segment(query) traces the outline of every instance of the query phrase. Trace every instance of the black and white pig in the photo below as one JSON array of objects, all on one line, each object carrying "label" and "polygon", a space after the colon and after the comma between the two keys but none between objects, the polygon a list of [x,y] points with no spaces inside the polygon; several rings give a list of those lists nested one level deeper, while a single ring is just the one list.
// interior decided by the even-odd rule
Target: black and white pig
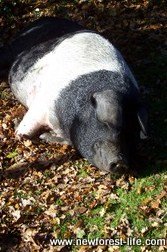
[{"label": "black and white pig", "polygon": [[[30,49],[24,51],[16,57],[9,74],[9,83],[13,92],[16,97],[28,110],[16,131],[16,135],[20,137],[25,136],[31,137],[37,133],[41,127],[48,127],[50,130],[50,135],[56,135],[56,139],[63,140],[67,143],[75,147],[90,163],[103,170],[113,172],[124,172],[127,168],[134,154],[135,145],[140,135],[147,136],[147,116],[145,108],[141,104],[139,88],[137,83],[127,64],[118,50],[106,39],[99,34],[90,30],[80,29],[73,21],[68,21],[63,37],[57,34],[55,30],[52,39],[35,45]],[[57,25],[57,29],[61,31],[61,20],[56,19]],[[71,27],[76,26],[76,31],[71,31]],[[40,137],[43,139],[49,135],[44,134]],[[35,25],[33,29],[35,32]]]}]

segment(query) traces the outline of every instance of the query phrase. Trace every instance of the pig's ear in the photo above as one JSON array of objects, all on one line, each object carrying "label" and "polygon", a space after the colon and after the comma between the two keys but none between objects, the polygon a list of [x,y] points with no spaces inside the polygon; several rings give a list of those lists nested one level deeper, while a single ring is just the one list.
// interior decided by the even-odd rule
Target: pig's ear
[{"label": "pig's ear", "polygon": [[140,134],[140,138],[142,139],[146,139],[148,136],[148,115],[146,107],[144,105],[140,105],[139,109],[138,107],[137,115],[139,123],[141,129]]},{"label": "pig's ear", "polygon": [[122,113],[121,106],[119,106],[118,101],[118,97],[110,90],[104,90],[106,91],[97,92],[92,95],[91,100],[92,104],[95,108],[96,109],[96,113],[98,120],[104,123],[111,124],[117,127],[118,127],[121,125],[122,121]]}]

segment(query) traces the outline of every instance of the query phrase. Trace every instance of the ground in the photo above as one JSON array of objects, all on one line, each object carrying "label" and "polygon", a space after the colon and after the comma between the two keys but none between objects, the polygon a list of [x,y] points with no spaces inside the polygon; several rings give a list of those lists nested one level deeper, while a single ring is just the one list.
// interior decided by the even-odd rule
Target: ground
[{"label": "ground", "polygon": [[[167,238],[167,206],[166,202],[167,190],[167,158],[166,154],[167,140],[167,129],[166,106],[167,88],[166,83],[167,45],[165,1],[132,0],[108,1],[99,0],[61,1],[6,1],[0,0],[0,43],[6,43],[14,34],[29,22],[41,16],[54,16],[65,17],[77,21],[89,29],[93,29],[101,33],[118,47],[123,54],[133,70],[140,84],[143,96],[149,108],[149,139],[140,144],[138,161],[135,173],[117,178],[110,174],[106,174],[92,166],[73,149],[65,145],[46,144],[38,140],[32,141],[28,140],[18,141],[14,134],[14,126],[17,120],[21,119],[26,110],[16,100],[10,90],[7,82],[2,81],[0,85],[0,175],[1,182],[0,189],[0,251],[80,251],[165,251],[167,247],[167,241],[165,246],[163,238]],[[57,246],[52,245],[50,239],[56,238],[63,239],[83,239],[108,238],[112,239],[121,238],[123,242],[127,242],[127,237],[139,238],[143,244],[130,246],[125,245],[121,246],[117,243],[113,246],[106,244],[84,245],[64,244]],[[148,239],[152,238],[150,246]],[[158,246],[154,246],[156,242]]]}]

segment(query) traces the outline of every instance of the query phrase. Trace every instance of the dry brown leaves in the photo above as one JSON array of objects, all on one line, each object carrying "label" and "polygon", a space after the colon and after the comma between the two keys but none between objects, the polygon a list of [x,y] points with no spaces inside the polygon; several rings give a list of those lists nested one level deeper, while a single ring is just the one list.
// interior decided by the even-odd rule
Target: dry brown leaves
[{"label": "dry brown leaves", "polygon": [[[81,237],[86,233],[97,231],[97,225],[85,226],[84,218],[92,218],[97,215],[91,213],[99,208],[98,216],[105,217],[105,223],[101,228],[106,237],[115,237],[115,235],[125,238],[133,235],[135,230],[125,215],[123,215],[117,228],[112,228],[110,224],[114,220],[110,212],[110,200],[119,204],[119,198],[116,192],[117,187],[129,192],[136,181],[131,175],[128,179],[123,177],[114,181],[110,176],[99,171],[80,158],[76,152],[71,147],[43,143],[38,140],[32,141],[26,139],[21,142],[16,139],[14,133],[15,126],[25,113],[25,109],[16,101],[10,91],[7,83],[1,81],[0,86],[0,153],[1,187],[0,202],[1,234],[0,241],[3,251],[70,251],[60,247],[55,248],[49,245],[49,238],[56,237],[72,238]],[[87,27],[101,32],[109,39],[122,48],[124,54],[133,65],[141,62],[149,52],[148,48],[150,44],[157,48],[161,42],[162,47],[166,44],[165,27],[165,10],[157,5],[151,5],[151,1],[144,0],[138,1],[105,1],[78,1],[74,3],[70,1],[35,1],[19,1],[18,5],[12,7],[13,19],[9,19],[5,11],[0,20],[1,27],[7,29],[4,33],[4,40],[6,40],[26,23],[35,19],[39,16],[53,15],[71,18],[81,23]],[[146,198],[141,205],[139,210],[143,213],[144,218],[148,218],[154,228],[165,218],[166,213],[160,209],[161,202],[166,196],[166,188],[154,198]],[[93,251],[120,251],[118,247],[111,247],[97,246]],[[91,247],[81,246],[77,251],[92,251]],[[137,190],[138,195],[142,194],[146,189],[139,186]],[[143,227],[142,232],[143,236],[148,232],[147,227]],[[146,247],[141,251],[149,251]],[[12,21],[12,29],[9,28]],[[154,190],[151,186],[148,190]]]}]

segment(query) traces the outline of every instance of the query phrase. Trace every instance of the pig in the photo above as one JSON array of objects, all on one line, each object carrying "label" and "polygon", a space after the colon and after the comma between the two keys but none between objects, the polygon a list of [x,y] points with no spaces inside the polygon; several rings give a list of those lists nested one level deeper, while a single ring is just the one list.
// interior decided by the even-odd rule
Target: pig
[{"label": "pig", "polygon": [[[51,139],[56,142],[65,143],[71,145],[78,150],[81,155],[85,158],[93,165],[107,172],[118,173],[124,173],[128,170],[133,157],[136,144],[141,136],[147,137],[147,112],[141,101],[139,88],[135,78],[123,57],[119,51],[114,45],[101,35],[94,31],[76,27],[76,31],[71,31],[71,27],[76,26],[72,21],[68,21],[63,35],[58,36],[56,30],[51,38],[44,42],[40,36],[41,43],[35,43],[33,47],[22,52],[15,58],[9,73],[9,82],[11,89],[15,96],[28,110],[16,130],[16,136],[21,138],[24,136],[32,138],[42,128],[50,130],[39,137],[44,140]],[[53,22],[57,22],[56,29],[61,30],[61,23],[57,19]],[[19,40],[24,36],[20,35]],[[36,31],[34,23],[33,29]]]}]

